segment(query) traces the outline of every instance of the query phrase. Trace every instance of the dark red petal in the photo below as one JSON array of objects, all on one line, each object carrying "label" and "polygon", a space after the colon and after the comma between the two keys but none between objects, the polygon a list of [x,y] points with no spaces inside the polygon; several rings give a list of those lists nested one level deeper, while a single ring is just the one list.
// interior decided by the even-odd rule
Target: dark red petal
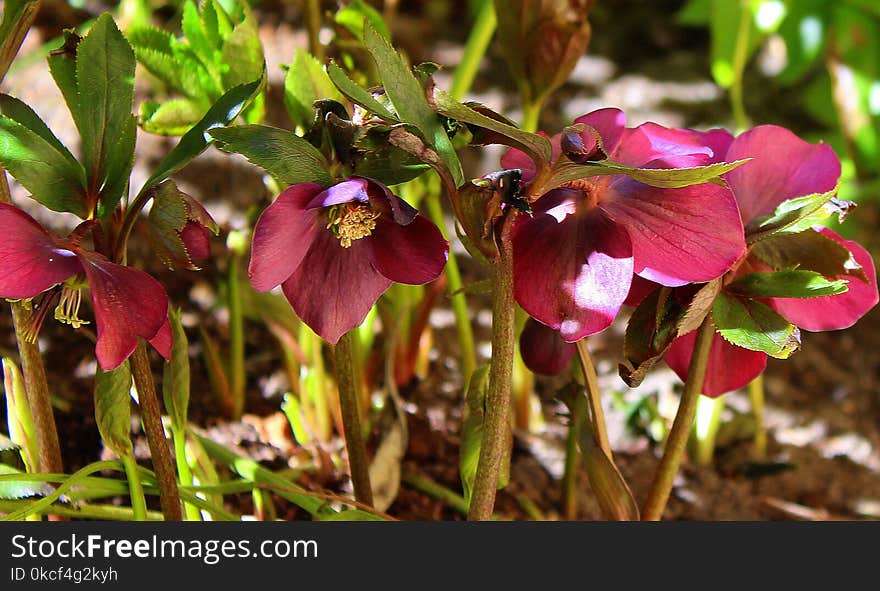
[{"label": "dark red petal", "polygon": [[99,364],[105,372],[115,368],[131,355],[138,343],[138,337],[148,340],[154,339],[167,321],[168,299],[165,290],[157,280],[141,270],[112,263],[100,254],[78,249],[78,255],[86,274],[90,289],[97,328],[97,343],[96,352]]},{"label": "dark red petal", "polygon": [[364,239],[354,241],[349,249],[342,247],[330,231],[320,231],[316,236],[311,248],[291,277],[283,283],[284,293],[299,317],[314,331],[330,343],[335,344],[342,335],[360,324],[382,293],[391,285],[391,281],[377,272],[371,264],[371,245]]},{"label": "dark red petal", "polygon": [[154,337],[148,341],[166,360],[170,360],[173,343],[173,335],[170,322],[166,317],[166,319],[162,326]]},{"label": "dark red petal", "polygon": [[631,166],[641,167],[657,159],[679,156],[702,156],[701,161],[689,164],[690,167],[708,163],[713,153],[713,149],[704,144],[698,136],[689,130],[667,128],[654,123],[646,123],[634,129],[627,129],[612,160]]},{"label": "dark red petal", "polygon": [[417,216],[409,225],[401,226],[382,215],[372,234],[363,240],[370,244],[372,256],[372,262],[376,270],[391,281],[415,285],[420,285],[434,280],[440,275],[447,261],[449,246],[438,228],[430,221],[422,216]]},{"label": "dark red petal", "polygon": [[603,108],[582,116],[574,120],[575,124],[582,123],[588,125],[598,131],[603,141],[603,146],[606,153],[611,157],[617,150],[626,128],[626,117],[623,111],[615,108]]},{"label": "dark red petal", "polygon": [[830,229],[822,227],[816,229],[827,237],[838,242],[847,248],[864,271],[869,281],[867,283],[854,276],[840,277],[848,280],[848,291],[837,295],[806,299],[784,298],[775,298],[770,300],[770,305],[790,322],[808,331],[822,331],[848,328],[878,303],[878,291],[876,270],[871,254],[855,241],[845,240]]},{"label": "dark red petal", "polygon": [[[707,396],[716,397],[745,386],[765,370],[767,362],[767,355],[761,352],[751,351],[731,344],[716,333],[713,339],[704,384],[701,392]],[[665,362],[684,382],[686,379],[698,331],[692,331],[674,341],[664,358]]]},{"label": "dark red petal", "polygon": [[629,240],[624,231],[607,220],[596,210],[583,220],[577,215],[564,215],[560,206],[530,219],[525,219],[516,227],[513,241],[514,249],[514,287],[517,301],[529,314],[544,324],[560,331],[566,341],[572,342],[605,329],[610,325],[626,297],[632,273],[632,261]]},{"label": "dark red petal", "polygon": [[705,282],[722,275],[745,251],[744,232],[735,200],[730,191],[713,184],[704,184],[675,189],[667,189],[651,187],[622,176],[615,176],[608,184],[599,207],[606,211],[611,219],[626,228],[632,243],[635,272],[643,277],[668,286],[682,285],[691,282]]},{"label": "dark red petal", "polygon": [[257,291],[267,291],[282,283],[293,274],[309,249],[316,233],[322,229],[318,211],[310,211],[305,208],[313,197],[322,191],[322,187],[314,183],[300,183],[285,190],[261,215],[255,227],[251,257],[249,265],[249,274],[252,285]]},{"label": "dark red petal", "polygon": [[0,275],[0,298],[19,299],[32,297],[65,280],[81,270],[81,266],[74,253],[59,246],[53,237],[28,215],[10,204],[0,203]]},{"label": "dark red petal", "polygon": [[191,261],[201,261],[209,258],[211,253],[210,241],[211,233],[206,227],[196,222],[189,221],[185,225],[183,229],[180,233],[180,237],[184,244],[187,253]]},{"label": "dark red petal", "polygon": [[757,217],[771,214],[779,204],[788,199],[832,190],[836,185],[841,172],[841,164],[833,149],[827,144],[811,144],[801,139],[787,129],[771,125],[761,125],[738,136],[729,147],[725,160],[731,161],[746,158],[754,159],[729,172],[726,176],[739,204],[745,225]]},{"label": "dark red petal", "polygon": [[399,225],[408,225],[417,217],[418,211],[408,203],[399,197],[393,194],[387,186],[371,179],[368,179],[369,201],[371,206],[375,209],[385,214],[390,214],[392,219]]},{"label": "dark red petal", "polygon": [[559,332],[529,317],[520,336],[520,350],[522,358],[528,368],[534,372],[544,375],[557,375],[564,371],[570,364],[572,359],[576,353],[576,345],[564,341]]}]

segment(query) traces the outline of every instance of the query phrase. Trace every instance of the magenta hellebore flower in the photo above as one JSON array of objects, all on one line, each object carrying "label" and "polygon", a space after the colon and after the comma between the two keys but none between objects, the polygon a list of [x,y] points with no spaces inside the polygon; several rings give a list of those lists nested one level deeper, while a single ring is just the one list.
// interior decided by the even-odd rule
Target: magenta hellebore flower
[{"label": "magenta hellebore flower", "polygon": [[[591,177],[551,190],[533,203],[533,218],[522,216],[513,231],[515,300],[535,319],[560,332],[565,341],[572,342],[606,329],[615,318],[628,293],[633,274],[670,286],[709,281],[725,273],[745,250],[743,228],[735,200],[729,191],[713,183],[670,189],[647,186],[623,175]],[[635,167],[654,168],[674,168],[706,165],[715,152],[691,132],[669,129],[649,122],[636,128],[625,128],[625,114],[618,109],[602,109],[576,119],[575,123],[588,125],[582,142],[565,141],[569,152],[574,144],[584,144],[583,152],[595,152],[593,128],[601,138],[603,150],[612,161]],[[535,165],[524,153],[511,148],[502,159],[504,168],[521,168],[526,182],[535,176]],[[562,153],[562,139],[558,135],[551,138],[555,159]]]},{"label": "magenta hellebore flower", "polygon": [[159,282],[143,271],[113,263],[102,255],[80,246],[77,231],[65,240],[51,234],[26,213],[11,205],[0,203],[0,288],[0,298],[23,300],[39,297],[35,302],[34,322],[29,336],[34,339],[49,309],[55,305],[55,318],[76,328],[87,322],[79,318],[78,313],[84,286],[90,289],[97,328],[96,356],[103,370],[108,371],[117,367],[131,355],[138,343],[138,337],[148,340],[166,359],[170,357],[171,334],[167,316],[169,303],[165,290]]},{"label": "magenta hellebore flower", "polygon": [[[726,161],[750,157],[754,160],[724,175],[740,207],[743,222],[747,225],[756,218],[773,213],[778,205],[786,200],[815,193],[824,193],[835,189],[841,169],[840,163],[832,148],[825,144],[814,145],[802,140],[788,130],[777,126],[763,125],[735,137],[721,130],[711,132],[714,145]],[[870,254],[856,242],[844,239],[828,228],[818,226],[806,232],[815,231],[847,248],[864,272],[868,282],[853,276],[839,277],[848,280],[848,291],[837,295],[803,299],[787,298],[768,298],[765,302],[788,321],[806,331],[821,331],[848,328],[879,302],[875,266]],[[764,371],[768,356],[762,352],[748,350],[729,343],[716,333],[714,337],[702,393],[713,397],[743,387]],[[696,338],[696,331],[675,340],[665,356],[665,361],[682,379],[686,377]],[[747,268],[754,265],[756,261],[746,260],[743,266]]]},{"label": "magenta hellebore flower", "polygon": [[360,177],[352,177],[326,189],[315,183],[300,183],[286,189],[262,214],[255,227],[249,271],[252,285],[259,291],[267,291],[279,285],[298,316],[318,334],[334,345],[344,333],[359,325],[377,300],[392,283],[423,284],[434,280],[442,271],[448,257],[448,244],[437,227],[378,181]]}]

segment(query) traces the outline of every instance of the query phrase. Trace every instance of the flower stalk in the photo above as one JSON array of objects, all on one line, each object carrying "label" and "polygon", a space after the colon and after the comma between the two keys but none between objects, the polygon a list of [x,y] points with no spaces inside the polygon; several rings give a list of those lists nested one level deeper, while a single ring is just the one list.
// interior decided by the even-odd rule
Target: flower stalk
[{"label": "flower stalk", "polygon": [[610,443],[608,436],[604,413],[601,402],[601,398],[596,369],[592,359],[586,339],[580,339],[576,344],[585,382],[585,392],[590,411],[591,424],[599,446],[609,459],[612,458]]},{"label": "flower stalk", "polygon": [[357,373],[355,355],[352,342],[353,336],[349,331],[341,337],[335,347],[336,367],[339,396],[345,442],[355,500],[364,505],[372,506],[373,500],[366,449],[360,419],[358,387],[360,383]]},{"label": "flower stalk", "polygon": [[755,461],[765,461],[767,457],[767,432],[765,426],[765,399],[763,374],[760,374],[748,384],[748,391],[751,403],[752,413],[755,424],[755,431],[753,441],[753,457]]},{"label": "flower stalk", "polygon": [[132,517],[134,521],[147,521],[147,510],[143,487],[135,458],[132,453],[121,458],[124,466],[129,488],[132,513]]},{"label": "flower stalk", "polygon": [[666,442],[663,454],[642,512],[642,521],[657,521],[661,519],[673,486],[674,480],[686,451],[688,440],[696,413],[697,405],[704,380],[715,329],[710,314],[703,322],[698,330],[695,347],[687,378],[673,425]]},{"label": "flower stalk", "polygon": [[166,521],[181,521],[183,516],[175,469],[175,464],[165,436],[158,399],[147,350],[143,342],[140,342],[131,357],[131,371],[138,394],[138,402],[159,488],[161,509]]},{"label": "flower stalk", "polygon": [[582,417],[585,417],[587,410],[587,401],[585,396],[575,396],[571,411],[566,447],[564,469],[562,484],[563,501],[562,503],[564,519],[570,521],[576,520],[578,515],[577,494],[577,470],[580,457],[579,444],[583,424]]},{"label": "flower stalk", "polygon": [[499,254],[494,261],[492,272],[493,292],[493,319],[492,358],[482,440],[468,517],[470,521],[489,521],[493,512],[500,468],[509,442],[513,362],[515,349],[515,305],[513,289],[513,254],[511,236],[513,216],[509,215],[502,223],[498,243]]}]

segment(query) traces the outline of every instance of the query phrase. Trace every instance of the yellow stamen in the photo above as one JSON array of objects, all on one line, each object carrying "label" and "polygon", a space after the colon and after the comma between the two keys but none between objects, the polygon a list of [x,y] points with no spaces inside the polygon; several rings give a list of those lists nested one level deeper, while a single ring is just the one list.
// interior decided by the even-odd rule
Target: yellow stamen
[{"label": "yellow stamen", "polygon": [[65,284],[62,288],[61,298],[59,303],[55,309],[54,316],[57,321],[71,325],[75,330],[90,322],[78,318],[78,313],[82,299],[82,292],[80,288],[76,287],[69,287]]},{"label": "yellow stamen", "polygon": [[331,207],[328,216],[329,221],[326,227],[332,231],[338,238],[342,247],[347,248],[351,247],[353,241],[369,236],[376,227],[376,220],[380,217],[380,213],[365,205],[354,205],[347,204]]}]

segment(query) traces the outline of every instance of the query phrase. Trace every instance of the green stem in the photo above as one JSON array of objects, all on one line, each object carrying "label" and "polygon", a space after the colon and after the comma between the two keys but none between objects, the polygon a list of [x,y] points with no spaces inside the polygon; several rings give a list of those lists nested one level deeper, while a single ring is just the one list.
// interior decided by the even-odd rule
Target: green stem
[{"label": "green stem", "polygon": [[731,105],[735,124],[738,131],[744,131],[749,125],[749,119],[745,109],[743,87],[743,76],[748,56],[749,40],[751,24],[751,10],[746,1],[741,1],[740,16],[732,65],[733,75],[730,92]]},{"label": "green stem", "polygon": [[[458,334],[464,384],[468,383],[473,372],[476,368],[476,354],[473,331],[470,319],[466,296],[462,290],[463,283],[457,257],[454,252],[450,249],[445,270],[447,281],[447,289],[454,315]],[[449,234],[443,214],[439,196],[432,192],[426,198],[427,210],[430,218],[441,231],[444,237],[448,239]]]},{"label": "green stem", "polygon": [[320,41],[320,33],[322,16],[321,11],[321,4],[320,0],[305,0],[305,7],[307,18],[309,49],[310,54],[320,62],[324,62],[324,48]]},{"label": "green stem", "polygon": [[539,125],[541,111],[543,107],[543,99],[536,99],[538,100],[524,102],[523,107],[523,118],[521,126],[522,129],[529,132],[536,132]]},{"label": "green stem", "polygon": [[715,331],[711,316],[707,316],[699,328],[687,378],[673,425],[666,442],[665,448],[642,513],[642,521],[659,521],[667,504],[674,480],[686,451],[687,443],[694,420],[697,404],[703,385]]},{"label": "green stem", "polygon": [[147,512],[145,496],[136,461],[134,455],[132,454],[121,457],[121,459],[124,465],[130,493],[132,515],[133,521],[146,521]]},{"label": "green stem", "polygon": [[345,441],[352,483],[356,501],[369,506],[373,505],[372,490],[369,477],[369,469],[359,410],[358,380],[352,343],[352,333],[347,333],[340,338],[335,348],[337,380]]},{"label": "green stem", "polygon": [[160,408],[148,355],[144,342],[140,341],[130,359],[131,369],[138,395],[138,404],[160,491],[160,504],[166,521],[181,521],[183,517],[174,463],[163,428]]},{"label": "green stem", "polygon": [[481,62],[496,30],[497,20],[493,0],[483,0],[480,7],[466,44],[461,60],[455,70],[449,94],[457,101],[461,101],[470,89],[478,71]]},{"label": "green stem", "polygon": [[566,445],[566,452],[562,484],[563,500],[563,518],[569,521],[576,520],[578,515],[577,496],[577,470],[580,458],[578,445],[580,440],[583,421],[579,418],[585,416],[587,411],[587,400],[585,396],[575,396],[572,408],[571,417]]},{"label": "green stem", "polygon": [[[184,429],[172,427],[172,438],[175,451],[174,455],[179,479],[181,487],[192,487],[194,482],[192,471],[189,465],[186,447],[186,433]],[[197,507],[189,503],[184,503],[184,509],[187,521],[201,521],[201,514]]]},{"label": "green stem", "polygon": [[755,426],[755,430],[753,442],[753,456],[756,461],[765,461],[767,456],[767,432],[765,426],[765,399],[763,373],[749,383],[748,389]]},{"label": "green stem", "polygon": [[230,255],[228,267],[228,300],[230,343],[230,358],[229,363],[230,385],[233,407],[233,420],[239,420],[243,414],[245,403],[245,371],[244,366],[245,356],[241,282],[240,271],[240,255],[233,251]]},{"label": "green stem", "polygon": [[432,498],[445,502],[452,509],[464,515],[468,513],[468,505],[466,499],[461,495],[426,476],[415,472],[406,472],[402,477],[402,482],[427,495]]},{"label": "green stem", "polygon": [[592,428],[599,446],[609,459],[613,458],[608,436],[603,407],[601,403],[601,395],[598,383],[597,374],[586,339],[580,339],[576,344],[585,382],[585,391],[590,413]]},{"label": "green stem", "polygon": [[[37,515],[55,515],[63,517],[108,521],[140,521],[131,508],[102,504],[91,504],[79,503],[73,506],[52,505],[40,509],[32,514]],[[32,501],[0,500],[0,513],[10,513],[19,512]],[[146,511],[145,516],[146,521],[161,521],[162,517],[161,513],[156,511]]]},{"label": "green stem", "polygon": [[705,396],[700,396],[697,405],[696,418],[694,434],[696,443],[695,456],[696,463],[701,466],[710,466],[713,462],[717,436],[721,421],[721,416],[725,406],[725,399],[721,397],[712,398]]},{"label": "green stem", "polygon": [[512,381],[512,371],[515,349],[515,304],[513,292],[513,260],[510,234],[513,216],[503,221],[498,242],[499,254],[494,261],[492,272],[493,290],[493,323],[492,352],[486,408],[480,452],[468,516],[468,520],[489,520],[493,512],[500,471],[503,459],[510,444],[510,416]]}]

